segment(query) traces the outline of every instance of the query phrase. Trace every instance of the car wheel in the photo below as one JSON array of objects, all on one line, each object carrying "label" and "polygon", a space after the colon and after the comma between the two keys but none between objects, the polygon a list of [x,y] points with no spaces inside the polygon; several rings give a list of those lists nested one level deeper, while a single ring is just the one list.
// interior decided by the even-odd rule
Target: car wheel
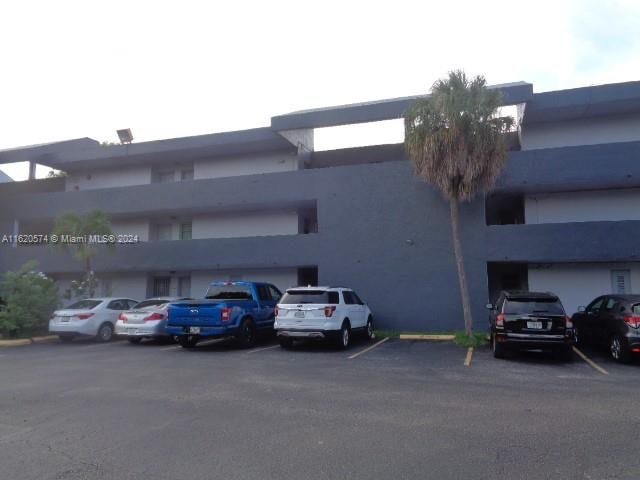
[{"label": "car wheel", "polygon": [[61,342],[64,343],[68,343],[72,341],[73,341],[74,337],[73,335],[59,335],[58,337]]},{"label": "car wheel", "polygon": [[109,323],[103,323],[99,328],[97,336],[98,341],[103,342],[110,342],[113,338],[114,331],[113,326]]},{"label": "car wheel", "polygon": [[611,356],[616,362],[623,363],[628,363],[631,359],[631,355],[624,341],[621,336],[616,334],[611,337],[609,347],[609,351]]},{"label": "car wheel", "polygon": [[280,338],[279,342],[282,349],[289,350],[293,348],[293,340],[289,338]]},{"label": "car wheel", "polygon": [[178,343],[184,348],[195,348],[199,340],[199,338],[195,336],[190,335],[187,335],[183,336],[179,336],[178,339]]},{"label": "car wheel", "polygon": [[142,338],[140,337],[130,337],[129,339],[128,337],[128,342],[132,344],[140,344],[142,340]]},{"label": "car wheel", "polygon": [[494,358],[504,358],[505,354],[504,353],[504,346],[500,344],[496,341],[496,337],[495,335],[491,335],[491,346]]},{"label": "car wheel", "polygon": [[342,325],[337,342],[337,347],[343,350],[348,348],[351,342],[351,332],[349,324],[345,321]]},{"label": "car wheel", "polygon": [[585,338],[581,329],[577,327],[574,330],[574,342],[576,346],[584,346],[585,342]]},{"label": "car wheel", "polygon": [[375,337],[375,334],[374,325],[372,317],[369,317],[367,322],[366,331],[367,338],[372,341]]},{"label": "car wheel", "polygon": [[256,336],[255,327],[253,321],[249,318],[245,318],[241,323],[240,327],[240,331],[236,338],[237,344],[240,348],[248,348],[252,347],[255,343]]}]

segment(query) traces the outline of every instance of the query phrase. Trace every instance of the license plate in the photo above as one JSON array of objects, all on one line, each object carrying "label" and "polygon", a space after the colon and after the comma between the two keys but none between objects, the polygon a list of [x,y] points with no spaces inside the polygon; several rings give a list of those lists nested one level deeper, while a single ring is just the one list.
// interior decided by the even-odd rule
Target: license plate
[{"label": "license plate", "polygon": [[527,328],[530,329],[542,329],[543,327],[543,326],[542,322],[532,321],[527,321]]},{"label": "license plate", "polygon": [[200,327],[196,327],[192,326],[193,327],[189,327],[189,333],[194,334],[199,334],[200,332]]},{"label": "license plate", "polygon": [[297,318],[303,318],[305,317],[305,313],[301,311],[296,311],[294,315]]},{"label": "license plate", "polygon": [[61,323],[68,323],[70,321],[69,317],[58,317],[58,322]]},{"label": "license plate", "polygon": [[129,329],[127,330],[128,334],[137,334],[138,332],[138,330],[136,329]]}]

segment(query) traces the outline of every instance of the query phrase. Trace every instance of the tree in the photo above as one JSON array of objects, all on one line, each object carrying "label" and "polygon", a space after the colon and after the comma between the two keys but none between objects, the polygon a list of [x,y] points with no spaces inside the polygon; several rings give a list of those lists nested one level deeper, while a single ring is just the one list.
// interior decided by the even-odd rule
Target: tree
[{"label": "tree", "polygon": [[504,165],[508,153],[504,137],[513,125],[513,117],[499,117],[498,112],[502,99],[500,91],[487,88],[484,77],[478,76],[469,81],[463,71],[450,71],[448,78],[439,80],[433,85],[430,96],[421,98],[408,111],[405,117],[405,151],[414,164],[416,174],[424,181],[435,185],[449,202],[454,255],[458,274],[464,318],[465,331],[468,336],[472,335],[473,323],[460,236],[459,204],[473,199],[478,192],[486,192],[492,188]]},{"label": "tree", "polygon": [[[64,214],[56,219],[51,235],[57,235],[58,239],[56,245],[66,250],[74,248],[74,256],[84,264],[85,274],[84,279],[80,282],[76,282],[84,293],[90,297],[94,296],[97,283],[92,267],[92,260],[98,252],[96,243],[90,241],[89,237],[94,235],[105,236],[113,235],[110,222],[106,214],[98,210],[94,210],[83,216],[72,212]],[[65,237],[73,237],[82,241],[74,242],[64,241]],[[114,244],[110,242],[106,245],[113,251]]]},{"label": "tree", "polygon": [[22,266],[18,271],[9,271],[4,274],[0,287],[0,295],[3,299],[4,305],[0,312],[0,330],[3,334],[14,337],[24,333],[46,329],[48,320],[53,312],[60,304],[60,300],[56,283],[41,272],[37,271],[37,262],[31,261]]}]

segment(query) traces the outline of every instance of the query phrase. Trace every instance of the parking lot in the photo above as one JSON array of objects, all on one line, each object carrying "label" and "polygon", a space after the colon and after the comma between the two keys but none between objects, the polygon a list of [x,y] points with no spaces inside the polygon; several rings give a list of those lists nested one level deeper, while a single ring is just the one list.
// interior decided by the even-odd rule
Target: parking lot
[{"label": "parking lot", "polygon": [[365,352],[371,344],[360,341],[344,352],[317,344],[284,351],[270,339],[249,350],[236,350],[228,342],[213,342],[188,351],[167,342],[132,345],[123,341],[101,344],[90,341],[42,344],[0,350],[0,462],[3,479],[177,479],[228,479],[429,478],[445,479],[536,478],[615,479],[640,477],[638,434],[639,362],[624,366],[610,362],[602,352],[585,352],[606,374],[577,357],[573,363],[564,363],[544,355],[533,353],[496,361],[488,350],[477,350],[469,367],[464,365],[467,351],[450,343],[430,343],[390,339]]}]

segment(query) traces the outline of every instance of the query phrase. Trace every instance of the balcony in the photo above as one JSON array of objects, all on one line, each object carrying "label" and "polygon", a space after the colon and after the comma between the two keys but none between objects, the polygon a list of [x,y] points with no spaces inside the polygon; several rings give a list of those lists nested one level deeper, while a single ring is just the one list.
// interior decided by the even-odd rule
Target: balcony
[{"label": "balcony", "polygon": [[[317,262],[314,252],[320,251],[320,238],[318,234],[263,237],[158,241],[118,245],[114,251],[110,252],[103,246],[97,247],[99,252],[94,259],[93,268],[98,272],[151,272],[156,271],[253,268],[295,267],[313,265]],[[49,246],[13,247],[3,243],[0,247],[0,263],[3,269],[14,270],[30,260],[37,260],[39,269],[46,272],[67,273],[78,273],[83,271],[83,263],[72,257],[71,250],[66,253],[59,248]]]},{"label": "balcony", "polygon": [[548,263],[640,261],[640,221],[602,221],[598,222],[581,222],[557,224],[495,225],[487,227],[487,261],[499,262]]}]

